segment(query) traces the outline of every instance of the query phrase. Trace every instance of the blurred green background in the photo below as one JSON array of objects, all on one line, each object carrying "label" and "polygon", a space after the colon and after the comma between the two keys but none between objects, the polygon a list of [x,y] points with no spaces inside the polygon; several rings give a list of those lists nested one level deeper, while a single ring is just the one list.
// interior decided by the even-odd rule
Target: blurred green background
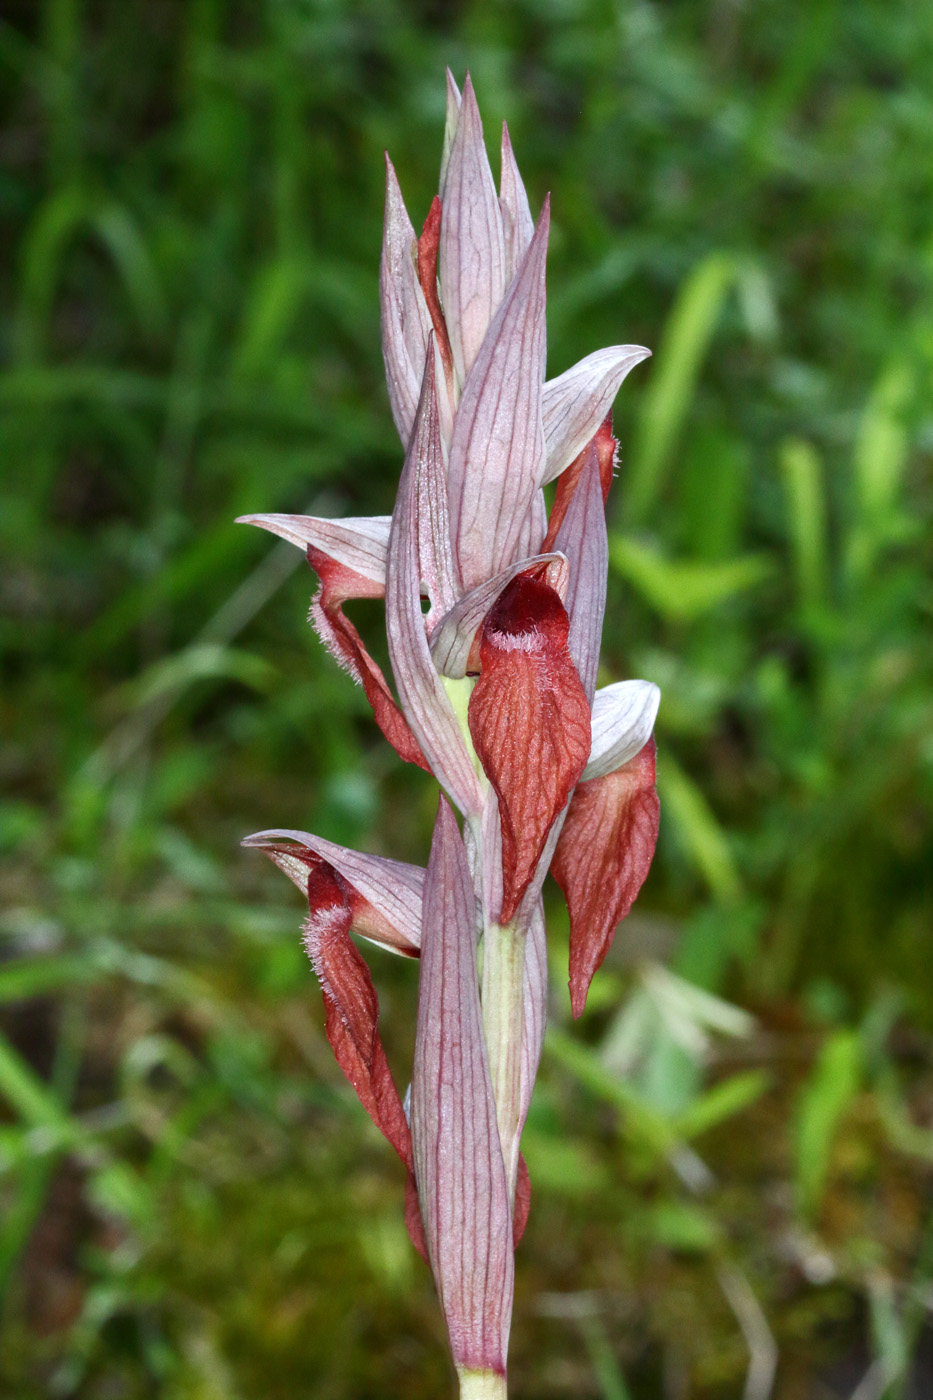
[{"label": "blurred green background", "polygon": [[[491,148],[506,117],[534,206],[553,191],[549,292],[550,374],[604,343],[643,342],[656,352],[622,389],[615,417],[624,460],[610,503],[612,566],[602,682],[638,675],[658,681],[662,839],[652,874],[573,1030],[566,999],[566,915],[551,888],[552,1025],[526,1141],[535,1199],[519,1259],[511,1393],[632,1400],[919,1400],[933,1393],[933,980],[933,676],[931,563],[933,304],[933,5],[902,0],[525,0],[359,0],[6,0],[0,20],[0,517],[3,668],[0,827],[0,1394],[18,1399],[341,1400],[453,1393],[431,1279],[404,1236],[401,1169],[344,1084],[324,1040],[321,998],[298,943],[299,895],[239,837],[267,826],[300,826],[349,844],[424,861],[437,790],[387,751],[360,692],[329,661],[304,622],[313,580],[295,549],[230,523],[244,511],[388,512],[401,464],[382,379],[377,294],[385,147],[390,148],[416,225],[427,211],[440,158],[445,64],[473,73]],[[373,952],[388,1051],[404,1085],[413,1042],[415,970]],[[359,604],[354,615],[377,651],[381,606]]]}]

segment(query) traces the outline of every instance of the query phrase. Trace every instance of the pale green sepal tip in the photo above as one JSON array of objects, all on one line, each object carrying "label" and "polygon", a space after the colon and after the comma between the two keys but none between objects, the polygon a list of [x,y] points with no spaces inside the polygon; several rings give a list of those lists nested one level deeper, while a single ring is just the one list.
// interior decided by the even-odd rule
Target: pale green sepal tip
[{"label": "pale green sepal tip", "polygon": [[460,1385],[460,1400],[507,1400],[507,1382],[506,1377],[496,1372],[487,1370],[458,1370]]}]

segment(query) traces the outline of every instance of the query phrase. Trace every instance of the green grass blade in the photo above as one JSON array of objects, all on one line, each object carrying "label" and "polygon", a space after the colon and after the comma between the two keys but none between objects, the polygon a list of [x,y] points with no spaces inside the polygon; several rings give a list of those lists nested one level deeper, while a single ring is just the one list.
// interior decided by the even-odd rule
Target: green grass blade
[{"label": "green grass blade", "polygon": [[639,525],[647,519],[663,493],[674,450],[692,403],[701,366],[735,275],[735,261],[727,255],[714,252],[695,267],[680,290],[665,327],[627,463],[625,489],[626,512],[631,523]]}]

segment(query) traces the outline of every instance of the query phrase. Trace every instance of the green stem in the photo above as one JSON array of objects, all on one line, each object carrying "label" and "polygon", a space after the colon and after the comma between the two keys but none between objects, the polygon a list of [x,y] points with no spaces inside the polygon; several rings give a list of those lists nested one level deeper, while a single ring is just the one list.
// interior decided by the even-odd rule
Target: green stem
[{"label": "green stem", "polygon": [[462,1370],[458,1372],[460,1383],[460,1400],[507,1400],[507,1382],[505,1377],[494,1371]]},{"label": "green stem", "polygon": [[486,927],[483,944],[482,1005],[484,1031],[501,1145],[507,1173],[510,1199],[514,1200],[519,1150],[519,1123],[521,1080],[521,1052],[524,1014],[523,994],[525,938],[511,926],[502,927],[494,924]]}]

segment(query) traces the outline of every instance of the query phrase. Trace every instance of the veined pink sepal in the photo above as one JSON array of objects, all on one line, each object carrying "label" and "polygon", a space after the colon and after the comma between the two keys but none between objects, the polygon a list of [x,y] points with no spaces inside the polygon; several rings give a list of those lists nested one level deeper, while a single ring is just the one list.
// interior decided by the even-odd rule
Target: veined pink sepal
[{"label": "veined pink sepal", "polygon": [[420,393],[421,373],[431,320],[418,278],[416,236],[404,203],[392,163],[386,154],[386,192],[384,234],[380,271],[380,295],[383,354],[392,414],[403,445],[407,447]]},{"label": "veined pink sepal", "polygon": [[541,412],[541,397],[546,355],[545,302],[545,273],[550,204],[545,201],[531,244],[489,328],[464,389],[454,425],[448,473],[453,546],[463,590],[472,589],[515,560],[527,514],[541,482],[544,468],[544,443]]},{"label": "veined pink sepal", "polygon": [[439,182],[439,195],[444,198],[449,159],[457,129],[462,99],[458,86],[449,67],[446,68],[446,114]]},{"label": "veined pink sepal", "polygon": [[626,917],[648,873],[656,844],[659,820],[659,805],[655,787],[656,749],[653,737],[636,755],[616,771],[579,784],[574,793],[551,866],[552,873],[565,894],[570,915],[570,992],[574,1018],[582,1014],[591,980],[609,951],[617,925]]},{"label": "veined pink sepal", "polygon": [[441,295],[457,377],[461,386],[465,383],[505,289],[505,253],[501,214],[483,137],[482,124],[471,80],[467,73],[457,123],[444,178],[443,209],[438,266]]},{"label": "veined pink sepal", "polygon": [[503,122],[501,148],[501,163],[499,203],[502,219],[506,260],[506,286],[520,266],[533,236],[534,225],[525,188],[517,166],[507,126]]},{"label": "veined pink sepal", "polygon": [[241,843],[244,847],[260,849],[306,894],[308,872],[324,862],[337,871],[349,888],[354,931],[387,950],[411,957],[417,956],[420,945],[424,875],[423,867],[349,849],[304,831],[289,829],[271,829],[246,837]]},{"label": "veined pink sepal", "polygon": [[234,522],[257,526],[293,544],[304,552],[311,547],[324,554],[335,564],[347,571],[343,597],[380,597],[384,595],[386,562],[391,516],[326,518],[289,514],[255,514],[238,517]]},{"label": "veined pink sepal", "polygon": [[503,900],[498,922],[510,922],[535,871],[550,828],[566,803],[585,766],[591,747],[589,702],[568,649],[569,618],[558,594],[546,584],[522,573],[507,586],[485,620],[480,645],[481,674],[469,701],[468,719],[475,749],[499,800],[502,837]]},{"label": "veined pink sepal", "polygon": [[426,878],[418,1011],[411,1104],[412,1138],[418,1194],[431,1263],[447,1325],[454,1362],[458,1368],[505,1372],[514,1280],[511,1210],[482,1025],[476,966],[477,920],[473,886],[466,854],[452,810],[441,797]]},{"label": "veined pink sepal", "polygon": [[435,665],[441,673],[452,678],[461,678],[470,672],[479,670],[479,633],[486,616],[505,587],[520,573],[545,580],[564,599],[569,581],[569,568],[567,558],[558,551],[522,559],[461,597],[439,623],[431,639],[431,650]]},{"label": "veined pink sepal", "polygon": [[639,346],[625,345],[605,348],[589,355],[558,377],[545,383],[543,393],[543,424],[546,447],[546,465],[542,485],[554,480],[569,466],[591,439],[608,413],[623,381],[634,367],[650,356],[651,351]]},{"label": "veined pink sepal", "polygon": [[548,527],[548,515],[544,491],[539,488],[533,494],[518,535],[515,551],[517,559],[533,555],[545,548],[544,543]]},{"label": "veined pink sepal", "polygon": [[420,402],[398,489],[389,540],[386,588],[386,630],[392,667],[407,722],[436,777],[462,811],[478,813],[482,807],[482,792],[450,701],[431,658],[421,600],[422,580],[428,583],[441,615],[455,600],[451,570],[445,470],[435,389],[436,365],[432,342],[428,344]]}]

